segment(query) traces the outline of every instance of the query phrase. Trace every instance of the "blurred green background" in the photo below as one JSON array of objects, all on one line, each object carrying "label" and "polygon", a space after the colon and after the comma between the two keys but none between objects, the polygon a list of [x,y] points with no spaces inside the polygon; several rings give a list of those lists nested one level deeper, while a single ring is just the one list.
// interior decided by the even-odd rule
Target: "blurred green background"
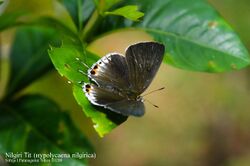
[{"label": "blurred green background", "polygon": [[[63,108],[67,110],[72,110],[71,116],[75,123],[94,145],[97,155],[97,159],[90,160],[90,165],[117,165],[121,166],[126,165],[146,166],[157,165],[166,165],[177,166],[181,165],[190,166],[250,166],[250,71],[249,67],[240,71],[236,71],[222,74],[210,74],[180,70],[167,65],[163,64],[154,81],[151,85],[148,91],[165,86],[166,90],[147,96],[146,98],[161,108],[157,109],[145,102],[147,111],[144,117],[140,118],[130,118],[124,123],[103,138],[100,138],[93,129],[91,120],[85,117],[82,111],[73,98],[71,85],[55,71],[49,73],[20,93],[41,93],[55,100]],[[250,50],[250,0],[208,0],[229,23],[239,35],[246,47]],[[115,51],[123,53],[125,48],[130,44],[139,41],[151,39],[148,35],[140,31],[130,30],[124,30],[103,36],[92,43],[89,47],[90,50],[102,56],[109,52]],[[5,11],[26,10],[34,13],[31,17],[36,17],[40,15],[52,15],[62,19],[69,20],[69,24],[72,24],[65,10],[53,0],[45,0],[41,1],[31,0],[27,1],[23,0],[10,0]],[[8,78],[8,52],[14,36],[15,28],[0,34],[1,40],[2,61],[1,70],[0,94],[2,94]]]}]

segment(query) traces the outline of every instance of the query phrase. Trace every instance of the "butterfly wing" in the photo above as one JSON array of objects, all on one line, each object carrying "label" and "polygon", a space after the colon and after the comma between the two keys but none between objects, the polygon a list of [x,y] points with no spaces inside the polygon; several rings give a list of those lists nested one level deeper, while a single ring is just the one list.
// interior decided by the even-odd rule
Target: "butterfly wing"
[{"label": "butterfly wing", "polygon": [[85,84],[83,88],[86,96],[91,103],[98,106],[101,106],[117,113],[127,116],[131,115],[136,116],[142,116],[145,111],[144,105],[142,101],[136,98],[149,86],[158,70],[163,58],[164,50],[164,46],[161,44],[153,42],[146,42],[144,43],[140,43],[130,46],[126,51],[126,55],[125,57],[119,54],[115,53],[107,55],[102,58],[90,68],[88,72],[88,77],[97,84]]},{"label": "butterfly wing", "polygon": [[143,43],[139,43],[129,46],[126,51],[125,55],[128,67],[129,80],[131,87],[131,89],[132,93],[136,93],[136,95],[139,95],[145,91],[148,87],[152,81],[155,75],[158,70],[163,59],[165,49],[163,45],[159,43],[153,42],[141,42]]},{"label": "butterfly wing", "polygon": [[95,105],[104,107],[105,108],[125,116],[133,115],[134,116],[141,116],[144,114],[145,110],[144,105],[142,101],[128,100],[123,94],[118,92],[119,91],[104,88],[98,86],[94,84],[84,84],[83,89],[84,91],[86,96],[91,103]]},{"label": "butterfly wing", "polygon": [[123,115],[127,116],[131,115],[139,117],[144,115],[145,111],[144,103],[142,101],[130,100],[126,100],[128,99],[124,100],[123,100],[106,105],[106,107],[112,111],[119,113]]},{"label": "butterfly wing", "polygon": [[129,87],[128,74],[128,69],[125,57],[119,54],[115,53],[111,54],[109,54],[103,57],[92,66],[88,71],[88,77],[98,85],[98,86],[107,88],[108,89],[126,89]]}]

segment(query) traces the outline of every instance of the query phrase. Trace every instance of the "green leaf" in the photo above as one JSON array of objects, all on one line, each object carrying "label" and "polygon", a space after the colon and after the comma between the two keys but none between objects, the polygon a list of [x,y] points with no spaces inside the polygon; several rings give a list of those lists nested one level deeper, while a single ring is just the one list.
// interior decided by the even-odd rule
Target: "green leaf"
[{"label": "green leaf", "polygon": [[106,134],[110,132],[116,127],[123,122],[128,118],[123,116],[110,111],[111,110],[103,109],[103,108],[92,105],[85,96],[81,87],[77,86],[73,86],[73,93],[76,100],[81,107],[82,105],[83,110],[87,117],[90,117],[92,120],[93,121],[95,130],[96,130],[100,137],[102,137]]},{"label": "green leaf", "polygon": [[93,11],[95,6],[93,0],[59,0],[65,7],[68,11],[70,15],[78,30],[78,31],[82,30],[82,28],[86,23],[86,22],[90,16]]},{"label": "green leaf", "polygon": [[122,1],[123,0],[94,0],[99,12],[102,13],[106,11],[115,5]]},{"label": "green leaf", "polygon": [[88,66],[90,66],[99,59],[96,55],[92,55],[90,52],[86,53],[82,52],[84,51],[82,47],[80,46],[64,43],[61,47],[55,48],[57,47],[50,47],[52,48],[48,51],[51,59],[54,65],[57,70],[61,75],[61,76],[65,76],[69,81],[75,84],[79,84],[83,81],[87,82],[89,80],[88,79],[85,74],[87,73]]},{"label": "green leaf", "polygon": [[1,0],[0,0],[0,5],[5,1]]},{"label": "green leaf", "polygon": [[32,25],[42,26],[56,30],[56,31],[61,33],[61,35],[70,37],[70,38],[74,40],[78,40],[78,41],[80,40],[76,30],[70,28],[62,22],[59,20],[52,17],[42,16],[44,17],[40,17],[35,20],[29,23]]},{"label": "green leaf", "polygon": [[[54,102],[49,99],[39,95],[26,95],[13,102],[12,102],[10,106],[1,106],[0,113],[1,111],[0,122],[0,154],[5,155],[6,152],[11,152],[15,153],[20,152],[24,152],[48,154],[50,153],[57,154],[71,154],[79,152],[80,153],[86,152],[93,153],[93,149],[91,145],[87,139],[75,126],[66,112],[62,112],[60,108]],[[80,159],[70,158],[68,159],[63,159],[63,161],[59,163],[53,162],[49,163],[53,166],[56,165],[73,165],[82,166],[86,165],[86,159]]]},{"label": "green leaf", "polygon": [[82,108],[87,117],[91,118],[94,124],[95,129],[101,137],[108,133],[118,125],[125,121],[128,118],[105,109],[100,107],[93,106],[88,100],[85,96],[80,83],[85,82],[89,82],[89,81],[86,75],[88,69],[85,65],[91,66],[95,62],[100,58],[95,55],[90,53],[91,52],[84,51],[84,49],[77,45],[63,44],[60,48],[56,48],[52,47],[49,51],[50,57],[55,67],[61,75],[66,77],[69,81],[73,83],[73,93],[75,98],[78,103]]},{"label": "green leaf", "polygon": [[127,5],[129,6],[125,6],[112,11],[106,12],[104,13],[107,15],[117,15],[122,16],[126,18],[134,21],[138,21],[138,19],[142,17],[143,15],[144,17],[144,13],[143,13],[139,11],[138,10],[138,6],[132,5]]},{"label": "green leaf", "polygon": [[248,52],[237,35],[232,29],[208,3],[204,0],[154,0],[156,1],[148,0],[128,0],[121,5],[134,4],[140,7],[140,10],[145,13],[143,21],[139,22],[130,22],[119,19],[114,20],[114,18],[106,18],[103,24],[99,26],[97,32],[101,32],[122,27],[133,27],[146,32],[152,36],[155,40],[163,43],[166,47],[166,54],[164,62],[183,69],[190,70],[208,72],[222,72],[240,69],[249,65],[250,61]]},{"label": "green leaf", "polygon": [[10,79],[8,85],[7,92],[7,96],[9,97],[18,91],[22,89],[38,78],[42,75],[48,72],[52,68],[51,63],[47,51],[50,43],[55,43],[56,36],[56,32],[50,29],[45,28],[33,27],[25,27],[18,29],[11,49],[10,58],[11,69],[10,72]]},{"label": "green leaf", "polygon": [[24,23],[18,20],[18,19],[26,13],[22,12],[18,11],[18,12],[5,13],[1,15],[0,16],[0,31],[2,31],[9,28],[20,25],[24,24]]}]

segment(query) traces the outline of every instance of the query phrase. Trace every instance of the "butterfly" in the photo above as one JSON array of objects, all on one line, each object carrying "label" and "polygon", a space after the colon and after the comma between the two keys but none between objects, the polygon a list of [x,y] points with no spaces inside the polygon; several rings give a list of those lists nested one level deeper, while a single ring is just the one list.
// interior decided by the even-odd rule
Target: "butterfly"
[{"label": "butterfly", "polygon": [[126,116],[130,116],[130,115],[139,117],[145,114],[145,110],[144,101],[141,95],[148,87],[152,81],[158,70],[162,62],[164,54],[165,49],[164,45],[156,42],[141,42],[129,46],[125,52],[125,56],[118,53],[111,53],[106,55],[96,62],[92,66],[88,71],[88,77],[92,83],[84,83],[83,88],[85,95],[90,102],[94,105],[104,107],[104,108]]}]

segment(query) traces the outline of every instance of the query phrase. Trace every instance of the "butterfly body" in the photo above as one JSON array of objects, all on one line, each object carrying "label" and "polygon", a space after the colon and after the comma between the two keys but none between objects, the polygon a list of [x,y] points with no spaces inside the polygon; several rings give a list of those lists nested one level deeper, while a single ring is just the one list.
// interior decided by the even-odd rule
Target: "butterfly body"
[{"label": "butterfly body", "polygon": [[85,83],[83,87],[83,91],[90,102],[95,105],[100,106],[125,116],[133,115],[134,116],[141,116],[145,113],[145,109],[141,95],[148,87],[152,81],[155,75],[158,70],[163,58],[164,52],[164,45],[154,42],[142,42],[129,46],[126,51],[125,56],[117,53],[112,53],[107,55],[103,57],[94,64],[92,66],[88,71],[88,77],[94,83]]}]

